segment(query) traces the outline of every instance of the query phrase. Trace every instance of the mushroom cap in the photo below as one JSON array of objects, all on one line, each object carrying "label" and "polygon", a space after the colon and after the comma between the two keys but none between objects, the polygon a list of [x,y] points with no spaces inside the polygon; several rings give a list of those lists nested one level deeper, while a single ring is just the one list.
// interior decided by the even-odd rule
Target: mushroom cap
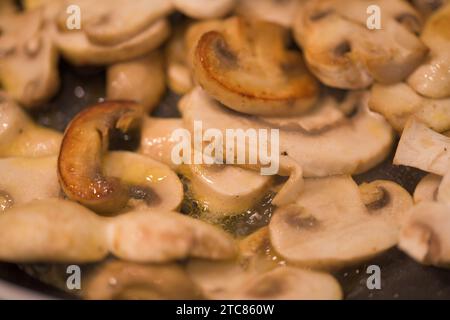
[{"label": "mushroom cap", "polygon": [[414,192],[414,202],[417,204],[423,202],[429,202],[436,201],[439,187],[442,181],[442,177],[434,174],[428,174],[420,181],[416,188]]},{"label": "mushroom cap", "polygon": [[173,4],[177,10],[190,17],[196,19],[207,19],[218,18],[224,16],[232,10],[236,4],[237,0],[216,0],[212,1],[208,0],[172,0]]},{"label": "mushroom cap", "polygon": [[[414,33],[421,30],[421,17],[411,6],[404,1],[398,0],[349,0],[344,3],[332,0],[308,1],[299,8],[294,25],[295,37],[304,50],[306,60],[312,72],[325,84],[334,87],[345,89],[361,89],[370,86],[375,80],[382,83],[395,83],[404,79],[420,64],[425,56],[427,49]],[[371,30],[366,27],[367,21],[367,8],[372,5],[377,5],[381,8],[382,20],[382,30]]]},{"label": "mushroom cap", "polygon": [[286,49],[287,30],[275,24],[259,21],[247,21],[237,16],[224,21],[221,30],[208,32],[202,35],[198,42],[194,56],[194,76],[201,86],[213,97],[233,110],[249,114],[271,116],[290,116],[302,113],[311,108],[317,99],[319,91],[318,83],[310,74],[304,65],[301,53]]}]

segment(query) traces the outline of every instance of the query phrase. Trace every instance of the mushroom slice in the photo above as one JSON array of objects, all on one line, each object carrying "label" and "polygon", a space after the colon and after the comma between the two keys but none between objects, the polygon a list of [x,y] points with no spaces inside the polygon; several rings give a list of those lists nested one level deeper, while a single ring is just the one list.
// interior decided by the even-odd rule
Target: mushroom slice
[{"label": "mushroom slice", "polygon": [[170,27],[168,22],[164,19],[159,19],[143,31],[121,43],[110,46],[105,46],[91,43],[84,32],[80,31],[63,32],[59,31],[55,38],[56,43],[63,56],[71,63],[77,65],[107,65],[136,58],[146,54],[157,48],[166,40],[169,35]]},{"label": "mushroom slice", "polygon": [[59,132],[36,125],[32,121],[15,102],[10,99],[5,93],[0,91],[0,157],[38,157],[55,155],[59,152],[62,136]]},{"label": "mushroom slice", "polygon": [[319,89],[318,83],[309,73],[303,63],[301,53],[286,49],[287,30],[275,24],[259,21],[247,21],[241,18],[235,17],[225,21],[222,31],[212,31],[205,34],[199,40],[194,57],[194,74],[197,81],[213,97],[231,109],[248,114],[270,116],[290,116],[302,113],[311,108],[317,100]]},{"label": "mushroom slice", "polygon": [[412,0],[412,2],[417,9],[425,16],[429,16],[430,15],[448,2],[448,0]]},{"label": "mushroom slice", "polygon": [[24,12],[16,14],[3,15],[0,21],[0,79],[5,89],[13,98],[21,103],[25,107],[30,108],[38,106],[52,97],[57,91],[59,87],[59,78],[57,66],[58,62],[58,57],[57,52],[52,40],[52,29],[49,22],[45,16],[44,10],[36,9],[36,10]]},{"label": "mushroom slice", "polygon": [[106,235],[103,223],[97,215],[80,205],[69,201],[54,199],[32,201],[26,204],[12,208],[0,215],[0,260],[10,262],[60,262],[83,263],[98,261],[106,257],[108,250],[106,244]]},{"label": "mushroom slice", "polygon": [[219,18],[224,16],[232,10],[235,6],[237,0],[217,0],[213,1],[207,0],[173,0],[173,3],[176,9],[188,16],[195,19],[206,19]]},{"label": "mushroom slice", "polygon": [[[325,84],[334,87],[345,89],[360,89],[368,87],[376,80],[382,83],[396,83],[406,78],[422,61],[426,54],[427,49],[414,33],[421,30],[421,17],[407,2],[399,0],[349,0],[344,3],[332,0],[307,1],[298,11],[294,25],[295,37],[304,50],[306,60],[313,73]],[[381,8],[382,28],[378,30],[370,30],[367,26],[367,8],[372,5],[376,5]]]},{"label": "mushroom slice", "polygon": [[447,171],[450,161],[450,138],[434,131],[418,120],[413,118],[408,121],[405,127],[398,146],[394,160],[394,164],[414,167],[437,175],[444,176]]},{"label": "mushroom slice", "polygon": [[450,267],[450,206],[435,202],[422,202],[412,208],[409,213],[409,218],[401,230],[399,242],[399,248],[417,261],[427,265],[443,266]]},{"label": "mushroom slice", "polygon": [[443,178],[441,183],[437,192],[437,200],[448,205],[450,205],[450,162],[449,164],[449,169],[446,174]]},{"label": "mushroom slice", "polygon": [[302,0],[257,0],[259,1],[251,0],[241,0],[237,2],[236,12],[238,15],[253,19],[257,19],[279,24],[287,28],[291,27],[294,21],[295,14]]},{"label": "mushroom slice", "polygon": [[359,262],[369,258],[388,249],[397,243],[400,224],[403,220],[406,211],[412,204],[412,199],[406,191],[394,183],[382,181],[378,181],[363,186],[359,189],[350,176],[336,176],[327,178],[306,180],[304,191],[297,201],[295,205],[280,208],[275,212],[269,225],[271,244],[276,252],[290,263],[303,266],[323,268],[339,267]]},{"label": "mushroom slice", "polygon": [[184,259],[190,257],[196,257],[215,260],[228,259],[235,255],[235,245],[233,239],[223,231],[216,227],[196,219],[173,212],[134,211],[117,217],[110,221],[109,230],[109,244],[111,252],[119,258],[136,262],[165,262]]},{"label": "mushroom slice", "polygon": [[[347,96],[344,103],[350,102],[357,107],[357,113],[352,117],[325,127],[317,131],[308,131],[299,126],[285,126],[272,124],[270,119],[247,116],[230,111],[212,99],[200,88],[197,88],[184,97],[180,105],[185,127],[193,132],[194,121],[202,121],[203,130],[212,128],[221,130],[223,135],[226,136],[226,129],[239,130],[279,129],[279,144],[280,156],[286,155],[294,160],[303,170],[303,177],[317,177],[341,174],[354,174],[366,171],[382,161],[389,153],[393,144],[393,133],[392,129],[382,116],[369,111],[367,106],[368,94],[364,92],[353,92]],[[236,149],[248,150],[247,145],[238,144]],[[272,144],[267,141],[268,146]]]},{"label": "mushroom slice", "polygon": [[0,212],[14,205],[19,205],[27,203],[33,200],[52,198],[57,198],[60,194],[60,188],[56,172],[56,167],[57,159],[55,155],[51,157],[31,158],[14,158],[0,159],[0,197],[8,200],[6,206],[0,204]]},{"label": "mushroom slice", "polygon": [[372,87],[371,96],[369,103],[370,108],[376,112],[381,113],[398,132],[402,132],[409,118],[413,115],[429,127],[438,132],[442,132],[450,130],[450,98],[444,99],[432,99],[421,96],[405,83],[400,83],[392,85],[386,85],[376,84]]},{"label": "mushroom slice", "polygon": [[162,300],[172,299],[181,300],[201,299],[202,297],[200,290],[193,282],[182,268],[175,264],[158,265],[142,264],[113,260],[104,263],[95,268],[83,284],[83,297],[92,300]]},{"label": "mushroom slice", "polygon": [[408,82],[418,93],[425,96],[438,99],[445,98],[450,98],[450,9],[450,2],[430,17],[421,36],[422,41],[430,48],[430,55],[428,60],[422,65],[415,70],[413,74],[409,77]]},{"label": "mushroom slice", "polygon": [[416,188],[414,192],[414,202],[417,204],[423,202],[429,202],[436,201],[439,187],[442,181],[442,177],[437,175],[429,174],[423,178],[419,183]]},{"label": "mushroom slice", "polygon": [[58,171],[60,183],[63,190],[70,199],[77,201],[98,212],[103,213],[117,212],[126,205],[129,199],[129,190],[118,178],[105,176],[102,169],[103,154],[108,148],[110,130],[117,130],[123,133],[128,133],[140,126],[141,118],[143,113],[140,105],[132,102],[118,102],[106,102],[95,105],[79,113],[71,122],[67,128],[64,136],[58,161]]},{"label": "mushroom slice", "polygon": [[162,54],[157,50],[146,56],[132,60],[112,65],[107,69],[107,98],[111,100],[132,100],[137,102],[142,105],[147,112],[151,112],[159,103],[166,89],[165,84],[164,61]]},{"label": "mushroom slice", "polygon": [[128,202],[128,206],[163,211],[177,210],[183,199],[183,186],[177,175],[170,168],[163,164],[144,156],[129,152],[112,152],[105,155],[103,162],[103,171],[105,176],[119,178],[122,184],[129,186],[129,195],[132,199]]}]

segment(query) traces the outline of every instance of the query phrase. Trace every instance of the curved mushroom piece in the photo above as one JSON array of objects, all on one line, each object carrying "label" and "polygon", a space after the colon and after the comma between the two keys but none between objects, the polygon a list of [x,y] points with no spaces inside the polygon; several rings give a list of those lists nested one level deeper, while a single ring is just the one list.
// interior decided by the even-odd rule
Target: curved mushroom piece
[{"label": "curved mushroom piece", "polygon": [[14,207],[0,215],[0,260],[11,262],[60,262],[83,263],[98,261],[106,257],[108,252],[106,244],[106,230],[102,221],[99,217],[89,210],[75,203],[63,200],[53,199],[33,201],[21,206]]},{"label": "curved mushroom piece", "polygon": [[437,175],[429,174],[423,178],[419,183],[416,188],[414,192],[414,202],[417,204],[423,202],[429,202],[436,201],[439,187],[442,181],[442,177]]},{"label": "curved mushroom piece", "polygon": [[55,155],[59,152],[62,136],[59,132],[36,125],[32,121],[19,106],[4,93],[0,91],[0,157],[38,157]]},{"label": "curved mushroom piece", "polygon": [[399,83],[392,85],[386,85],[376,84],[372,87],[371,96],[369,103],[371,109],[382,114],[397,131],[401,133],[410,117],[414,116],[432,129],[438,132],[442,132],[450,130],[450,98],[444,99],[432,99],[424,97],[415,92],[411,87],[404,83]]},{"label": "curved mushroom piece", "polygon": [[13,206],[27,203],[33,200],[52,198],[57,198],[61,193],[56,171],[56,167],[57,159],[55,155],[51,157],[31,158],[14,158],[0,159],[0,196],[1,200],[0,209],[0,213]]},{"label": "curved mushroom piece", "polygon": [[236,8],[236,14],[251,19],[256,19],[279,24],[287,28],[291,27],[294,21],[295,14],[300,5],[303,0],[281,0],[283,1],[275,0],[238,0]]},{"label": "curved mushroom piece", "polygon": [[78,114],[70,123],[65,132],[58,161],[58,173],[61,186],[66,195],[72,200],[77,201],[94,210],[103,213],[117,212],[125,206],[129,199],[129,190],[118,178],[105,176],[102,169],[103,154],[108,148],[110,131],[117,130],[123,133],[128,133],[139,127],[143,113],[140,105],[132,102],[106,102],[91,107]]},{"label": "curved mushroom piece", "polygon": [[45,14],[44,10],[37,9],[32,11],[23,12],[15,14],[14,13],[2,15],[0,22],[0,79],[5,90],[16,100],[24,106],[28,108],[36,107],[50,99],[57,91],[59,87],[58,60],[57,52],[52,39],[53,30]]},{"label": "curved mushroom piece", "polygon": [[197,19],[206,19],[219,18],[224,16],[234,9],[237,0],[216,0],[212,1],[208,0],[172,0],[175,8],[184,14],[192,18]]},{"label": "curved mushroom piece", "polygon": [[216,260],[229,259],[233,257],[236,249],[233,239],[223,231],[216,227],[196,219],[178,213],[164,212],[154,212],[141,211],[127,213],[110,221],[109,230],[109,242],[111,252],[119,258],[136,262],[164,262],[194,257]]},{"label": "curved mushroom piece", "polygon": [[444,176],[437,192],[437,200],[450,206],[450,162],[449,164],[449,168],[445,176]]},{"label": "curved mushroom piece", "polygon": [[270,116],[291,116],[305,112],[313,106],[317,99],[319,91],[318,83],[309,73],[303,63],[301,53],[286,49],[287,30],[278,25],[259,21],[246,21],[241,18],[235,17],[225,21],[221,31],[211,31],[203,35],[198,42],[194,57],[194,76],[201,86],[213,97],[231,109],[248,114]]},{"label": "curved mushroom piece", "polygon": [[141,264],[119,261],[108,261],[96,267],[83,283],[83,298],[93,300],[169,300],[192,300],[201,299],[202,295],[200,290],[193,282],[182,268],[175,264],[157,265]]},{"label": "curved mushroom piece", "polygon": [[[303,170],[303,177],[317,177],[341,174],[354,174],[366,171],[382,161],[390,152],[393,142],[393,133],[392,129],[382,116],[369,111],[367,105],[368,95],[364,92],[357,92],[347,95],[345,104],[350,102],[357,107],[357,113],[352,117],[324,127],[316,131],[309,131],[298,125],[274,125],[270,119],[253,117],[237,114],[225,108],[211,98],[201,88],[197,88],[185,96],[179,106],[183,115],[184,126],[193,132],[194,121],[201,121],[204,131],[210,128],[219,129],[225,137],[227,129],[240,130],[279,129],[279,145],[280,157],[286,155],[294,160]],[[236,149],[249,150],[247,144],[238,141]],[[270,141],[266,141],[268,145],[271,145]]]},{"label": "curved mushroom piece", "polygon": [[[396,0],[349,0],[344,3],[332,0],[307,1],[299,10],[294,23],[294,30],[297,41],[304,50],[306,60],[313,73],[324,83],[332,87],[347,89],[361,89],[370,86],[375,80],[382,83],[396,83],[406,78],[422,61],[426,54],[427,49],[414,33],[421,31],[421,17],[406,1]],[[367,26],[367,8],[375,4],[381,8],[382,28],[378,30],[370,30]]]},{"label": "curved mushroom piece", "polygon": [[404,129],[394,159],[394,164],[414,167],[433,174],[444,176],[447,171],[450,161],[450,138],[434,131],[416,119],[413,118],[409,120]]},{"label": "curved mushroom piece", "polygon": [[408,82],[418,93],[425,96],[439,99],[446,98],[450,98],[450,8],[450,3],[447,4],[430,17],[421,36],[422,41],[429,47],[431,52],[427,61],[415,70],[413,74],[409,77]]},{"label": "curved mushroom piece", "polygon": [[298,199],[296,204],[278,209],[274,214],[269,225],[271,243],[275,251],[290,263],[303,266],[322,268],[340,267],[363,261],[396,245],[400,226],[406,214],[407,209],[412,206],[412,200],[408,192],[394,183],[386,181],[377,181],[357,187],[354,181],[349,176],[337,176],[327,178],[306,180],[304,191]]},{"label": "curved mushroom piece", "polygon": [[409,218],[401,230],[399,242],[399,248],[415,260],[426,265],[443,266],[450,267],[450,206],[435,202],[422,202],[412,208],[409,213]]},{"label": "curved mushroom piece", "polygon": [[110,100],[132,100],[142,105],[147,112],[151,112],[159,103],[166,89],[165,84],[164,59],[162,55],[158,50],[146,56],[124,62],[115,64],[109,67],[107,71],[107,98]]}]

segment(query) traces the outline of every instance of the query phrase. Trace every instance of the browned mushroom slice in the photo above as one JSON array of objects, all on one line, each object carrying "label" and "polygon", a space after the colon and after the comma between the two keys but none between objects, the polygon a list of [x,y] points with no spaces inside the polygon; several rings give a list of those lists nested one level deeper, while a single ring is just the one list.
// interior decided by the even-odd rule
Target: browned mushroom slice
[{"label": "browned mushroom slice", "polygon": [[157,265],[141,264],[119,261],[108,261],[95,268],[88,276],[83,283],[83,297],[87,299],[96,300],[140,300],[173,299],[182,300],[201,299],[202,297],[200,290],[193,282],[182,268],[175,264]]},{"label": "browned mushroom slice", "polygon": [[438,190],[440,185],[442,181],[442,177],[437,175],[429,174],[423,178],[419,183],[416,188],[414,192],[414,202],[417,204],[423,202],[431,202],[437,200]]},{"label": "browned mushroom slice", "polygon": [[305,266],[323,268],[338,267],[356,263],[369,258],[388,249],[397,243],[399,229],[407,210],[412,206],[411,196],[402,188],[394,183],[385,181],[378,181],[358,187],[349,176],[336,176],[327,178],[306,180],[304,191],[295,205],[280,208],[275,212],[269,225],[271,243],[275,251],[290,263]]},{"label": "browned mushroom slice", "polygon": [[405,127],[398,146],[394,160],[394,164],[414,167],[432,173],[442,176],[446,174],[450,161],[450,138],[444,135],[438,133],[429,128],[425,124],[413,118],[408,121]]},{"label": "browned mushroom slice", "polygon": [[44,10],[36,10],[15,14],[3,15],[0,21],[0,79],[6,91],[16,100],[26,107],[30,108],[38,106],[49,99],[55,94],[59,87],[59,77],[57,68],[58,58],[57,52],[52,40],[52,28],[49,22],[45,16]]},{"label": "browned mushroom slice", "polygon": [[124,62],[115,64],[109,67],[107,71],[107,98],[113,100],[132,100],[137,102],[142,105],[147,112],[151,112],[157,105],[160,101],[166,89],[165,84],[164,61],[162,54],[157,50],[147,56]]},{"label": "browned mushroom slice", "polygon": [[[314,74],[324,83],[330,86],[347,89],[359,89],[368,87],[376,80],[383,83],[395,83],[404,79],[420,64],[427,52],[426,48],[414,33],[421,30],[421,17],[407,2],[399,0],[349,0],[344,3],[332,0],[319,0],[306,2],[299,10],[294,23],[294,29],[297,41],[304,49],[306,61]],[[374,4],[381,8],[382,28],[378,30],[370,30],[367,26],[367,9]]]},{"label": "browned mushroom slice", "polygon": [[173,3],[176,8],[177,9],[184,14],[192,18],[199,19],[205,19],[218,18],[224,16],[233,9],[237,1],[238,0],[217,0],[213,1],[207,0],[173,0]]},{"label": "browned mushroom slice", "polygon": [[[192,131],[194,126],[194,121],[202,121],[203,129],[206,130],[210,128],[219,129],[226,137],[226,129],[237,130],[279,129],[279,136],[280,158],[284,155],[294,160],[302,168],[304,177],[316,177],[340,174],[353,174],[366,171],[382,161],[390,152],[393,142],[393,132],[389,124],[379,115],[369,111],[367,106],[368,94],[364,92],[353,92],[345,98],[345,104],[349,102],[358,109],[355,116],[321,127],[318,131],[309,131],[298,125],[274,125],[271,119],[246,116],[228,110],[212,99],[200,88],[196,88],[190,94],[185,96],[180,104],[182,114],[185,127]],[[239,142],[236,149],[249,150],[247,146]]]},{"label": "browned mushroom slice", "polygon": [[415,70],[413,74],[409,77],[408,82],[416,91],[425,96],[433,98],[450,98],[450,8],[450,3],[439,10],[429,19],[421,36],[422,41],[430,48],[430,54],[429,58],[425,63]]},{"label": "browned mushroom slice", "polygon": [[55,155],[59,152],[62,136],[59,132],[36,125],[32,121],[15,102],[10,99],[5,93],[0,91],[0,157],[38,157]]},{"label": "browned mushroom slice", "polygon": [[432,129],[439,132],[443,132],[450,129],[450,98],[444,99],[432,99],[423,97],[414,91],[411,87],[404,83],[399,83],[394,85],[386,85],[376,84],[372,87],[371,96],[369,103],[371,109],[382,114],[398,132],[402,132],[409,118],[414,115],[419,120],[423,122]]},{"label": "browned mushroom slice", "polygon": [[304,112],[312,107],[317,98],[319,91],[318,83],[309,73],[303,63],[301,53],[286,49],[287,31],[278,25],[259,21],[246,21],[240,18],[232,18],[225,21],[222,32],[212,31],[205,34],[199,40],[194,57],[194,74],[196,79],[205,90],[213,97],[231,109],[248,114],[271,116],[290,116]]},{"label": "browned mushroom slice", "polygon": [[450,206],[435,202],[422,202],[412,208],[409,213],[409,218],[403,227],[400,234],[399,248],[405,252],[414,259],[419,262],[428,265],[443,266],[450,267]]},{"label": "browned mushroom slice", "polygon": [[143,113],[140,105],[130,102],[106,102],[91,107],[78,114],[71,122],[65,132],[58,161],[58,173],[61,186],[66,195],[71,199],[79,202],[101,213],[108,213],[117,212],[126,205],[129,199],[129,189],[118,178],[105,176],[102,169],[103,154],[108,148],[110,130],[117,130],[126,133],[138,127]]},{"label": "browned mushroom slice", "polygon": [[0,206],[0,212],[14,205],[20,205],[38,199],[57,198],[61,193],[56,171],[56,167],[57,159],[55,155],[51,157],[29,158],[14,158],[0,159],[0,197],[4,198]]},{"label": "browned mushroom slice", "polygon": [[437,200],[448,205],[450,205],[450,165],[449,163],[449,168],[445,176],[444,176],[437,192]]},{"label": "browned mushroom slice", "polygon": [[196,219],[178,213],[166,212],[139,211],[127,213],[110,221],[109,230],[110,251],[116,256],[129,261],[142,262],[164,262],[184,259],[190,257],[197,257],[215,260],[230,259],[235,255],[235,245],[233,239],[223,231],[216,227]]},{"label": "browned mushroom slice", "polygon": [[448,0],[413,0],[411,1],[414,5],[423,15],[428,16],[437,10],[448,2]]},{"label": "browned mushroom slice", "polygon": [[83,263],[98,261],[106,257],[108,250],[106,244],[106,234],[103,222],[97,215],[80,205],[69,201],[54,199],[33,201],[23,205],[14,207],[0,215],[0,260],[11,262],[60,262]]}]

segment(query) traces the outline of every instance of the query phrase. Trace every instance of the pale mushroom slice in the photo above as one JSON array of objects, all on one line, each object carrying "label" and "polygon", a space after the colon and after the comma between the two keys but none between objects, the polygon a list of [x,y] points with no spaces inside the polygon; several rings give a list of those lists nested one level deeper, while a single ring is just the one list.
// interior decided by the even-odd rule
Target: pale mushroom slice
[{"label": "pale mushroom slice", "polygon": [[449,164],[449,168],[447,172],[443,178],[441,183],[437,192],[437,200],[448,205],[450,205],[450,162]]},{"label": "pale mushroom slice", "polygon": [[297,201],[295,205],[280,208],[275,212],[269,225],[271,244],[275,251],[288,262],[296,265],[327,269],[357,263],[372,257],[396,245],[398,238],[399,229],[408,209],[412,206],[411,196],[402,188],[394,183],[386,181],[377,181],[364,185],[359,188],[350,176],[334,176],[334,177],[306,180],[304,191]]},{"label": "pale mushroom slice", "polygon": [[0,198],[2,198],[0,206],[0,213],[13,206],[27,203],[33,200],[52,198],[57,198],[61,192],[56,171],[57,157],[52,155],[51,157],[29,158],[12,158],[0,159]]},{"label": "pale mushroom slice", "polygon": [[386,85],[376,84],[372,87],[369,105],[371,109],[382,114],[397,131],[401,133],[410,117],[414,116],[432,129],[438,132],[443,132],[450,129],[450,98],[442,99],[433,99],[424,97],[415,92],[410,86],[404,83],[400,83],[392,85]]},{"label": "pale mushroom slice", "polygon": [[111,260],[104,263],[96,267],[87,277],[83,282],[82,287],[82,294],[83,298],[90,300],[195,300],[201,299],[202,295],[200,290],[188,276],[181,266],[174,264],[153,265],[151,264],[140,264],[115,260]]},{"label": "pale mushroom slice", "polygon": [[125,134],[140,128],[143,112],[142,107],[134,102],[117,101],[119,102],[106,102],[95,105],[79,113],[69,124],[65,132],[58,160],[58,173],[61,186],[64,192],[70,199],[78,202],[98,212],[108,214],[120,211],[129,202],[129,187],[116,177],[105,176],[102,166],[103,155],[108,149],[110,133],[114,130]]},{"label": "pale mushroom slice", "polygon": [[412,117],[406,125],[397,148],[394,160],[394,164],[408,166],[417,168],[427,172],[442,176],[446,174],[450,161],[450,138],[444,135],[438,133],[429,128],[424,124]]},{"label": "pale mushroom slice", "polygon": [[62,136],[59,132],[36,125],[20,107],[2,91],[0,91],[0,157],[38,157],[55,155],[59,152]]},{"label": "pale mushroom slice", "polygon": [[52,38],[53,30],[50,23],[47,18],[43,9],[38,9],[14,14],[3,15],[0,21],[0,80],[5,90],[16,100],[24,106],[28,108],[36,107],[50,99],[57,91],[59,87],[58,62],[58,56],[56,48],[53,43]]},{"label": "pale mushroom slice", "polygon": [[291,27],[294,21],[295,14],[300,5],[305,0],[281,0],[283,1],[275,0],[241,0],[237,2],[236,10],[236,14],[242,16],[253,19],[257,19],[279,24],[287,28]]},{"label": "pale mushroom slice", "polygon": [[[307,1],[298,11],[293,28],[298,42],[304,50],[305,58],[312,72],[325,84],[334,87],[345,89],[361,89],[370,86],[375,80],[382,83],[395,83],[407,78],[422,61],[428,50],[415,33],[421,30],[421,16],[406,1],[398,0],[349,0],[344,3],[332,0]],[[370,30],[367,26],[368,17],[367,10],[372,4],[381,7],[382,28],[378,30]]]},{"label": "pale mushroom slice", "polygon": [[414,202],[417,204],[423,202],[429,202],[436,201],[439,188],[442,181],[442,177],[434,174],[428,174],[420,181],[416,188],[414,192]]},{"label": "pale mushroom slice", "polygon": [[216,260],[231,259],[236,253],[234,239],[219,228],[196,219],[174,212],[133,211],[110,220],[108,229],[110,250],[116,256],[127,261],[142,262],[165,262],[184,259],[190,257],[195,257]]},{"label": "pale mushroom slice", "polygon": [[132,100],[142,105],[147,112],[151,112],[159,103],[166,89],[165,84],[164,59],[160,51],[155,51],[145,56],[128,61],[115,64],[108,67],[107,72],[107,82],[106,95],[108,100]]},{"label": "pale mushroom slice", "polygon": [[199,84],[213,97],[228,107],[236,111],[248,114],[270,116],[290,116],[300,114],[310,109],[318,99],[319,87],[318,83],[305,67],[300,52],[287,49],[286,40],[288,36],[287,31],[278,25],[266,22],[245,20],[236,16],[223,22],[223,27],[221,31],[211,31],[203,35],[198,42],[194,56],[194,75]]},{"label": "pale mushroom slice", "polygon": [[450,98],[450,8],[450,3],[448,3],[430,17],[427,22],[424,30],[421,36],[422,41],[430,48],[430,54],[428,60],[416,69],[413,74],[409,77],[408,82],[418,93],[425,96],[439,99],[446,98]]},{"label": "pale mushroom slice", "polygon": [[106,257],[108,250],[106,243],[106,234],[103,221],[94,213],[80,205],[69,201],[56,199],[47,199],[45,200],[36,200],[23,205],[14,207],[0,215],[0,260],[10,262],[60,262],[83,263],[98,261]]},{"label": "pale mushroom slice", "polygon": [[236,4],[237,0],[213,0],[215,1],[207,0],[172,0],[173,4],[177,10],[190,17],[196,19],[206,19],[219,18],[224,16],[234,9]]},{"label": "pale mushroom slice", "polygon": [[428,265],[450,267],[450,206],[445,204],[434,202],[422,202],[413,207],[409,213],[409,218],[401,230],[398,247],[415,260],[423,264]]},{"label": "pale mushroom slice", "polygon": [[77,65],[107,65],[132,59],[139,57],[148,53],[159,47],[168,37],[170,32],[170,26],[167,20],[163,19],[157,20],[144,30],[136,35],[116,45],[106,46],[91,43],[83,31],[57,32],[55,39],[58,48],[63,56],[71,63]]},{"label": "pale mushroom slice", "polygon": [[[291,126],[273,125],[269,119],[247,116],[228,110],[212,99],[201,88],[196,88],[189,94],[185,96],[179,106],[182,113],[185,127],[193,131],[194,121],[201,121],[204,131],[210,128],[219,129],[225,138],[227,129],[233,130],[262,129],[279,129],[279,144],[280,156],[285,155],[292,159],[302,168],[304,177],[316,177],[340,174],[354,174],[366,171],[379,163],[388,156],[393,144],[393,130],[383,117],[370,111],[367,106],[368,96],[367,92],[352,92],[345,98],[346,102],[351,101],[356,108],[356,115],[315,131],[310,132],[299,126]],[[236,150],[240,149],[247,150],[249,146],[238,144]],[[269,140],[267,145],[271,145]]]}]

